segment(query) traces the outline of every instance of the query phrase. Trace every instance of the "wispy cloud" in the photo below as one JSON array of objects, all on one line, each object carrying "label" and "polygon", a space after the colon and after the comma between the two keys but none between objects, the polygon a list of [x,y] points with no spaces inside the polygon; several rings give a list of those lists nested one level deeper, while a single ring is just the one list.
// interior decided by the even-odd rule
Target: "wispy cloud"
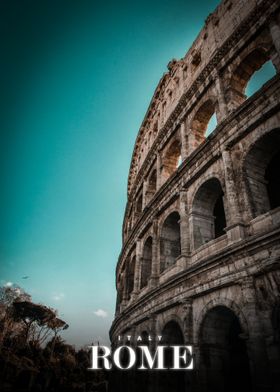
[{"label": "wispy cloud", "polygon": [[99,309],[93,312],[97,317],[105,318],[109,315],[108,314],[105,310],[101,309]]},{"label": "wispy cloud", "polygon": [[65,294],[63,293],[57,293],[53,295],[52,298],[52,299],[56,301],[60,301],[64,299],[65,298]]}]

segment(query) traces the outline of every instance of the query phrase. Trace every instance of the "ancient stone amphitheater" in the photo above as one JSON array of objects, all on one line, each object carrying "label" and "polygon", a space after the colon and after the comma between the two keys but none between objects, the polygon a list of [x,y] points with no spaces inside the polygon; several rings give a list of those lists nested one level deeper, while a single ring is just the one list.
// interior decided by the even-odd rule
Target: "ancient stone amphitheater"
[{"label": "ancient stone amphitheater", "polygon": [[[128,180],[128,199],[123,226],[123,244],[116,271],[117,298],[116,313],[110,334],[113,346],[118,345],[117,336],[140,335],[147,340],[148,336],[163,335],[166,342],[174,344],[190,344],[194,345],[195,368],[190,377],[183,373],[174,378],[162,373],[149,383],[149,374],[141,376],[146,390],[157,391],[232,391],[238,389],[261,391],[280,391],[280,276],[279,270],[280,250],[280,44],[280,0],[224,0],[207,19],[203,28],[184,58],[170,61],[167,72],[159,81],[138,134],[132,157]],[[275,71],[251,96],[247,90],[255,76],[268,67]]]}]

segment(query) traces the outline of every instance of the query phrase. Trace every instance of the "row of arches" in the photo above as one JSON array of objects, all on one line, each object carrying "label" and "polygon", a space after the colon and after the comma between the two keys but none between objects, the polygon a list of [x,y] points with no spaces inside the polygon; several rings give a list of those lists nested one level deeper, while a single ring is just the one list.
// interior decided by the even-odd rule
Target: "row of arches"
[{"label": "row of arches", "polygon": [[[191,385],[195,383],[197,390],[210,392],[235,391],[239,388],[239,381],[241,377],[244,386],[244,390],[248,391],[252,390],[252,383],[249,359],[245,341],[242,337],[243,330],[239,319],[232,310],[225,306],[216,306],[207,312],[201,324],[199,332],[199,340],[194,352],[195,358],[196,380],[193,374],[185,374],[181,372],[166,371],[160,387],[161,392],[173,390],[180,392],[186,391]],[[165,345],[179,345],[190,344],[184,334],[181,327],[177,321],[171,319],[164,327],[162,331],[163,341]]]},{"label": "row of arches", "polygon": [[[142,390],[144,385],[151,384],[151,390],[183,392],[187,390],[192,390],[202,392],[221,392],[225,391],[229,392],[239,390],[242,384],[242,389],[247,391],[258,390],[271,390],[279,384],[279,380],[270,378],[265,369],[273,372],[269,363],[270,358],[263,345],[264,338],[256,340],[250,333],[247,320],[243,314],[235,312],[232,308],[222,304],[217,304],[209,308],[200,321],[195,339],[194,352],[194,370],[189,372],[183,371],[165,370],[158,376],[157,372],[140,372],[141,374],[134,373],[131,382],[137,379],[136,390]],[[177,317],[169,319],[157,333],[148,329],[136,334],[142,338],[141,342],[136,344],[148,345],[151,349],[155,349],[157,343],[149,340],[149,336],[162,336],[162,340],[158,344],[166,346],[182,345],[193,345],[194,341],[189,330],[184,330],[183,321]],[[280,347],[278,338],[280,333],[279,304],[275,303],[272,308],[270,316],[271,329],[269,333],[274,342],[274,365],[280,361]],[[173,367],[172,356],[167,351],[163,362],[165,367]],[[257,354],[262,346],[262,358]],[[135,345],[130,341],[123,344]],[[261,380],[259,372],[265,379]]]},{"label": "row of arches", "polygon": [[[243,174],[248,201],[251,207],[251,216],[254,218],[280,206],[280,185],[278,172],[280,161],[280,129],[275,129],[260,137],[250,148],[243,165]],[[229,205],[222,185],[218,178],[213,177],[206,180],[197,190],[193,198],[191,207],[188,213],[190,236],[190,249],[194,251],[209,242],[226,234],[227,223],[229,219]],[[161,274],[176,263],[182,252],[182,241],[186,234],[181,226],[181,217],[179,211],[172,211],[159,226],[157,236],[149,235],[143,243],[140,261],[140,290],[147,286],[152,274],[152,267],[154,263],[158,263],[157,273]],[[135,285],[135,276],[136,256],[130,257],[126,269],[126,284],[119,290],[124,290],[129,299]],[[236,199],[239,193],[236,191]]]},{"label": "row of arches", "polygon": [[[276,69],[271,61],[268,49],[263,47],[259,47],[251,51],[236,67],[232,74],[231,78],[225,80],[216,93],[224,96],[225,105],[233,105],[235,109],[254,94],[268,81],[276,74]],[[190,139],[187,154],[191,153],[197,147],[213,132],[219,122],[227,115],[231,108],[227,107],[226,113],[221,114],[222,109],[220,107],[219,96],[214,93],[200,105],[188,124],[186,128],[189,128],[188,135],[184,136]],[[163,159],[162,166],[165,173],[165,178],[167,178],[176,171],[182,160],[182,142],[179,137],[171,143],[163,154]]]},{"label": "row of arches", "polygon": [[[199,190],[194,200],[193,209],[193,219],[194,245],[195,249],[213,239],[217,238],[225,233],[226,221],[223,199],[223,193],[221,185],[218,179],[212,178],[205,183]],[[159,231],[159,239],[149,235],[144,242],[141,256],[140,279],[140,290],[147,286],[152,273],[152,265],[157,262],[158,254],[152,249],[155,241],[159,246],[159,272],[160,274],[175,264],[177,260],[181,255],[181,232],[180,215],[178,211],[172,211],[165,219]],[[126,294],[129,299],[133,290],[135,282],[135,268],[136,258],[135,255],[129,258],[130,260],[127,267],[127,277]]]},{"label": "row of arches", "polygon": [[[225,118],[229,112],[235,109],[247,99],[253,95],[269,80],[276,74],[276,70],[270,58],[268,47],[260,47],[254,49],[245,56],[232,72],[230,78],[226,78],[221,87],[202,103],[195,113],[185,125],[186,130],[183,134],[177,133],[161,152],[161,162],[159,168],[153,167],[150,173],[146,179],[146,185],[136,203],[134,207],[134,216],[130,220],[128,231],[140,215],[145,205],[147,205],[161,185],[176,171],[186,157],[192,153],[213,131],[219,122]],[[223,96],[224,105],[227,110],[221,110],[221,96]]]},{"label": "row of arches", "polygon": [[[267,81],[275,74],[276,70],[277,62],[274,57],[275,49],[273,49],[273,40],[267,30],[260,34],[255,43],[247,48],[241,56],[237,56],[229,67],[221,77],[222,82],[225,86],[224,93],[226,103],[230,111],[236,108],[252,95]],[[197,130],[197,125],[199,132],[201,141],[211,133],[217,124],[217,119],[215,113],[219,111],[218,104],[218,99],[213,98],[212,102],[208,102],[200,113],[198,113],[194,123],[193,131]],[[154,119],[150,124],[148,129],[139,148],[137,159],[137,171],[140,167],[151,146],[151,134],[153,142],[156,137],[159,126],[154,125]],[[170,91],[158,107],[156,125],[159,121],[162,125],[166,119],[166,115],[171,113],[167,108],[171,102],[170,95],[177,96],[176,91]],[[177,82],[173,84],[174,90],[178,88]]]}]

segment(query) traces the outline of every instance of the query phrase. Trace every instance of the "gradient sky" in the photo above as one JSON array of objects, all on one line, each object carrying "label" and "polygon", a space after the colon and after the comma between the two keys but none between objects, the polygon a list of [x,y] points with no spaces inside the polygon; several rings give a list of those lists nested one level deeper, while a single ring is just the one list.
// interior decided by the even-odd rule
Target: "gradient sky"
[{"label": "gradient sky", "polygon": [[170,59],[182,57],[195,39],[207,16],[218,4],[218,0],[193,1],[183,0],[127,1],[51,0],[47,1],[3,0],[0,7],[1,51],[1,143],[0,147],[1,187],[0,199],[1,217],[0,233],[1,285],[11,282],[19,285],[32,295],[33,300],[55,308],[71,326],[64,336],[70,343],[81,345],[97,340],[108,343],[108,331],[114,315],[115,299],[115,267],[121,247],[121,229],[126,200],[127,177],[135,138],[155,88]]}]

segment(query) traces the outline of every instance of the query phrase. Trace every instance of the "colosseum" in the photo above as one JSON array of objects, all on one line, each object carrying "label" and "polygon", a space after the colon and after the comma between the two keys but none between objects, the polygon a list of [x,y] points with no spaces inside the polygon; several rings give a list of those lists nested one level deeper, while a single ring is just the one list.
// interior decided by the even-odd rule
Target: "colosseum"
[{"label": "colosseum", "polygon": [[[121,372],[121,391],[132,390],[163,391],[234,391],[238,388],[249,391],[280,391],[280,184],[278,171],[280,167],[280,0],[224,0],[207,19],[204,26],[184,58],[168,62],[168,71],[159,81],[137,136],[128,177],[128,197],[123,226],[123,244],[116,271],[117,300],[115,317],[110,332],[113,347],[119,344],[116,337],[141,336],[147,341],[148,336],[162,335],[167,344],[192,344],[194,352],[194,371],[173,372],[144,372],[139,376]],[[255,75],[268,65],[273,71],[265,82],[250,95],[247,89]],[[150,346],[156,346],[152,340]]]}]

